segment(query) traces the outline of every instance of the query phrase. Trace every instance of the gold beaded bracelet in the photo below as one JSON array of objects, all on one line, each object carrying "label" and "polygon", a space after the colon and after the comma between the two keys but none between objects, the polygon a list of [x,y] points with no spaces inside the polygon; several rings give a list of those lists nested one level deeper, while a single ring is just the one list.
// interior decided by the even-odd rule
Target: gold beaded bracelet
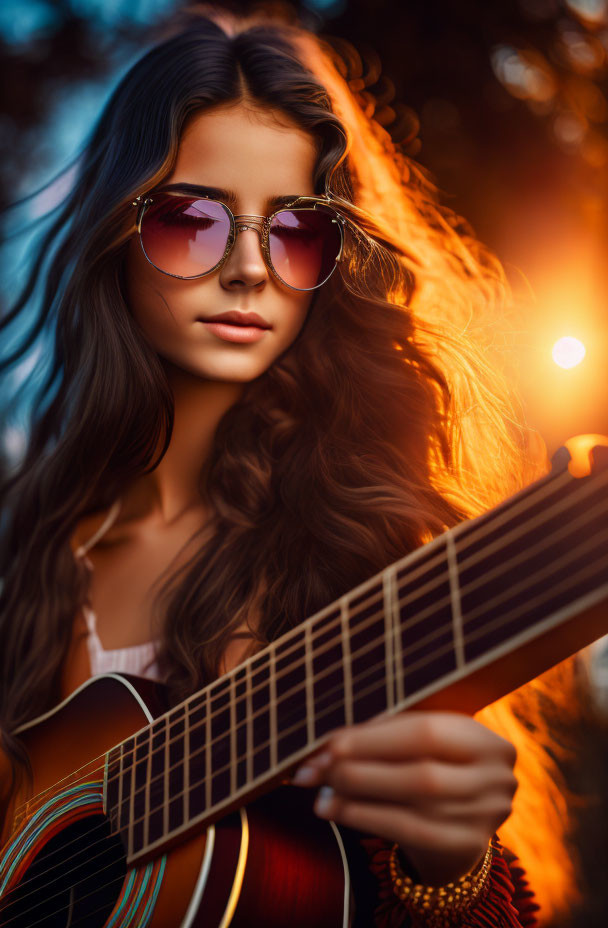
[{"label": "gold beaded bracelet", "polygon": [[399,898],[408,908],[411,914],[422,918],[425,928],[448,928],[458,922],[461,916],[484,896],[489,886],[489,875],[492,863],[493,852],[491,842],[483,859],[474,870],[455,881],[439,887],[427,886],[416,883],[404,873],[398,858],[399,844],[394,844],[389,859],[389,867],[394,891]]}]

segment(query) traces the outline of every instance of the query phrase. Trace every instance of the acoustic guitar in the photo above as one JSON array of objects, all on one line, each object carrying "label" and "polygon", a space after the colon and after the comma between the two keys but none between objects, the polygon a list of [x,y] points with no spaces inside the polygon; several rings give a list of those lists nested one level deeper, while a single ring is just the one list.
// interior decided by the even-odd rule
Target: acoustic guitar
[{"label": "acoustic guitar", "polygon": [[5,928],[227,928],[311,928],[347,928],[351,895],[349,861],[340,829],[311,813],[312,792],[288,785],[290,773],[304,757],[319,748],[336,728],[416,706],[473,713],[608,632],[608,439],[584,435],[556,453],[551,472],[486,514],[460,524],[380,572],[177,706],[168,707],[164,686],[133,676],[109,673],[88,680],[59,705],[18,729],[31,761],[32,783],[24,779],[10,796],[0,846],[0,924]]}]

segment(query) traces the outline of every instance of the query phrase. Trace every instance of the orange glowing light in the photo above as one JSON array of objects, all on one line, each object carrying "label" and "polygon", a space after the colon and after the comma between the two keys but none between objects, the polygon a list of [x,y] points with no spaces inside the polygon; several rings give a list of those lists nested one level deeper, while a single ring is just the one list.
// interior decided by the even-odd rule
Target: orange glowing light
[{"label": "orange glowing light", "polygon": [[576,338],[570,336],[566,336],[559,339],[554,345],[552,351],[552,356],[555,363],[562,368],[567,369],[574,367],[580,363],[585,357],[586,351],[585,347],[581,341]]}]

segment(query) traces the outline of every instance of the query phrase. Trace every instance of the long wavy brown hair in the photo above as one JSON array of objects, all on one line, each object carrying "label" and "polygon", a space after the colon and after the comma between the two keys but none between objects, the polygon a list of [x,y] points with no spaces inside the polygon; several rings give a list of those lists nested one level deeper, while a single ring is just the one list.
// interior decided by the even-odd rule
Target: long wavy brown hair
[{"label": "long wavy brown hair", "polygon": [[[286,16],[263,12],[241,17],[198,5],[173,18],[113,91],[80,158],[77,176],[40,246],[30,274],[0,330],[28,311],[34,323],[22,347],[2,363],[5,371],[28,355],[39,333],[51,333],[54,361],[35,399],[25,455],[1,486],[0,719],[5,750],[17,767],[24,753],[14,729],[56,704],[75,614],[87,594],[88,571],[73,557],[70,540],[80,519],[113,503],[132,479],[154,469],[170,444],[173,417],[172,395],[161,364],[134,320],[125,297],[124,257],[133,230],[132,200],[171,173],[185,125],[192,114],[215,105],[243,100],[280,111],[318,140],[315,191],[330,194],[353,225],[339,269],[316,294],[303,329],[290,349],[247,388],[220,422],[204,487],[214,511],[185,567],[166,571],[154,614],[171,701],[179,701],[218,676],[220,659],[236,627],[256,615],[258,648],[438,533],[495,505],[538,474],[538,463],[495,349],[514,305],[502,264],[440,200],[431,178],[395,144],[374,116],[373,96],[357,92],[364,86],[355,49],[342,42],[339,50]],[[485,720],[525,749],[525,733],[505,703]],[[534,851],[520,828],[503,832],[530,870]],[[35,313],[31,309],[39,282],[43,290]],[[552,907],[537,880],[534,884],[541,901]],[[536,778],[537,788],[547,789],[547,776]]]}]

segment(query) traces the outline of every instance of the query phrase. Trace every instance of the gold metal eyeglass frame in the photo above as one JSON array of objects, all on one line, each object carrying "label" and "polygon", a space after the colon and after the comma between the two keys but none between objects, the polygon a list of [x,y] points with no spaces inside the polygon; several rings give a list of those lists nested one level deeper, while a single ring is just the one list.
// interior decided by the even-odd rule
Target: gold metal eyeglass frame
[{"label": "gold metal eyeglass frame", "polygon": [[[231,251],[238,233],[247,229],[255,229],[260,237],[261,247],[265,262],[275,276],[286,286],[293,290],[306,291],[317,289],[329,280],[342,257],[344,244],[344,232],[345,220],[331,204],[329,197],[309,196],[301,196],[288,203],[283,205],[268,216],[263,216],[252,214],[240,214],[235,216],[227,205],[214,197],[165,191],[161,189],[156,193],[181,198],[208,200],[219,204],[228,214],[230,225],[226,246],[222,257],[212,268],[199,274],[186,277],[165,271],[152,262],[145,250],[141,233],[142,222],[147,209],[154,201],[154,197],[141,194],[131,204],[138,208],[136,222],[136,226],[142,250],[149,263],[163,274],[185,280],[197,279],[208,275],[223,265]],[[270,225],[274,217],[283,211],[296,211],[310,210],[311,206],[302,205],[303,202],[312,203],[312,209],[319,207],[328,208],[333,214],[332,222],[337,223],[340,234],[340,248],[333,267],[324,280],[310,288],[297,288],[286,282],[278,273],[271,262],[269,242]]]}]

